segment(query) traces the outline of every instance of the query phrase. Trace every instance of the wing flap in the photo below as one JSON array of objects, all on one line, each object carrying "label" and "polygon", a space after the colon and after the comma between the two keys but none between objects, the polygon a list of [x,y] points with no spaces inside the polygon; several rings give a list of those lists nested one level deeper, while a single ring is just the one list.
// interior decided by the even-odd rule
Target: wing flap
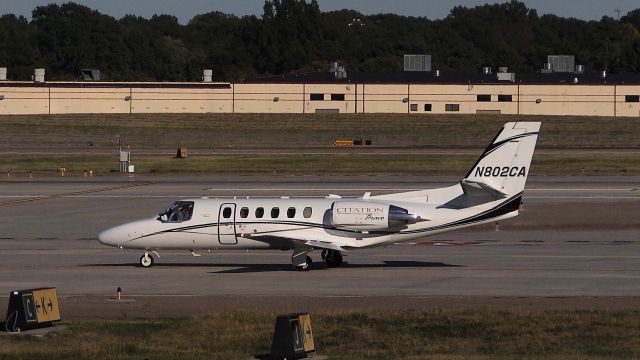
[{"label": "wing flap", "polygon": [[287,240],[296,242],[300,244],[316,248],[340,251],[347,251],[341,246],[343,245],[334,242],[318,240],[317,234],[309,233],[309,231],[296,231],[294,232],[288,232],[285,234],[276,232],[272,233],[250,233],[242,234],[241,237],[248,238],[268,242]]}]

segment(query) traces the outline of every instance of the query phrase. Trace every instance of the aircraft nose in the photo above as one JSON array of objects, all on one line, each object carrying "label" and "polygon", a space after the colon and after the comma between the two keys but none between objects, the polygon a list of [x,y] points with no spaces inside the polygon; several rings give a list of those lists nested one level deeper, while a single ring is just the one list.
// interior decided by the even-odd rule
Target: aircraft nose
[{"label": "aircraft nose", "polygon": [[122,232],[120,227],[115,227],[102,231],[98,236],[98,241],[103,244],[109,246],[118,246],[124,239]]}]

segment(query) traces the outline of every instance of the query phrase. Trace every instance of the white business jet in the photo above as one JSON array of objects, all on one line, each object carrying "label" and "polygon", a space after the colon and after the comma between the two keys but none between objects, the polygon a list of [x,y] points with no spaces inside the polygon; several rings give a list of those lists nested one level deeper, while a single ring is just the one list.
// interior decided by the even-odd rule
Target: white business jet
[{"label": "white business jet", "polygon": [[347,250],[380,246],[411,240],[438,233],[510,218],[517,215],[540,127],[540,122],[510,122],[504,126],[471,169],[460,182],[450,187],[372,196],[369,191],[359,198],[343,198],[332,194],[324,198],[257,198],[229,199],[199,198],[178,200],[154,217],[114,227],[99,234],[99,242],[122,249],[144,249],[140,262],[141,267],[151,267],[158,250],[189,250],[196,256],[195,250],[268,249],[293,250],[292,263],[299,270],[309,270],[313,263],[308,254],[314,250],[321,250],[322,258],[328,267],[341,266],[343,252]]}]

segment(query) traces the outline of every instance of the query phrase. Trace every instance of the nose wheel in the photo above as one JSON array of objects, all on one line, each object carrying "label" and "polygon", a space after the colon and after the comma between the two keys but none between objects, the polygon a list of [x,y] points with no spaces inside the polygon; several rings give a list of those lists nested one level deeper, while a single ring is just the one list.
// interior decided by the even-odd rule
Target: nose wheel
[{"label": "nose wheel", "polygon": [[152,266],[154,262],[154,260],[152,256],[150,255],[148,251],[145,251],[144,255],[141,256],[139,264],[144,268],[148,268]]}]

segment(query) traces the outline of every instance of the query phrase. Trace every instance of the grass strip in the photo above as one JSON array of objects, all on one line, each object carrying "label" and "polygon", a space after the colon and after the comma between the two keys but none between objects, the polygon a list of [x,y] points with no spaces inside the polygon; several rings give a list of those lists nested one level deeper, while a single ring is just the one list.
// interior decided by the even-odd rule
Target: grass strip
[{"label": "grass strip", "polygon": [[[324,313],[311,314],[317,352],[333,359],[587,359],[638,358],[640,354],[640,311],[536,311],[526,312],[475,310],[432,310],[426,311],[404,311],[382,312]],[[21,337],[0,337],[0,358],[5,359],[184,359],[247,359],[254,355],[268,353],[276,313],[264,312],[236,311],[186,319],[120,320],[91,320],[70,322],[65,330],[50,334],[43,338]]]},{"label": "grass strip", "polygon": [[113,149],[118,138],[138,149],[143,147],[169,149],[179,146],[207,148],[234,147],[256,147],[263,148],[278,147],[318,147],[329,146],[337,139],[370,139],[376,147],[421,147],[484,148],[505,122],[512,121],[539,121],[543,123],[538,146],[548,148],[587,147],[640,147],[640,118],[494,115],[477,115],[353,114],[122,114],[117,115],[101,114],[85,114],[80,115],[30,115],[0,116],[0,146],[4,149],[85,149],[90,144],[91,148]]},{"label": "grass strip", "polygon": [[[135,156],[134,161],[136,173],[147,174],[187,174],[191,173],[212,174],[323,174],[327,173],[342,174],[389,174],[464,175],[471,167],[479,155],[461,154],[398,155],[382,154],[271,154],[269,155],[205,155],[191,156],[185,159],[177,159],[170,156]],[[640,153],[592,153],[540,154],[534,156],[531,175],[640,175]],[[114,155],[83,156],[85,155],[37,156],[8,155],[0,159],[0,173],[56,172],[62,166],[70,173],[81,173],[85,170],[93,170],[95,175],[101,175],[117,172],[119,168],[118,157]]]}]

